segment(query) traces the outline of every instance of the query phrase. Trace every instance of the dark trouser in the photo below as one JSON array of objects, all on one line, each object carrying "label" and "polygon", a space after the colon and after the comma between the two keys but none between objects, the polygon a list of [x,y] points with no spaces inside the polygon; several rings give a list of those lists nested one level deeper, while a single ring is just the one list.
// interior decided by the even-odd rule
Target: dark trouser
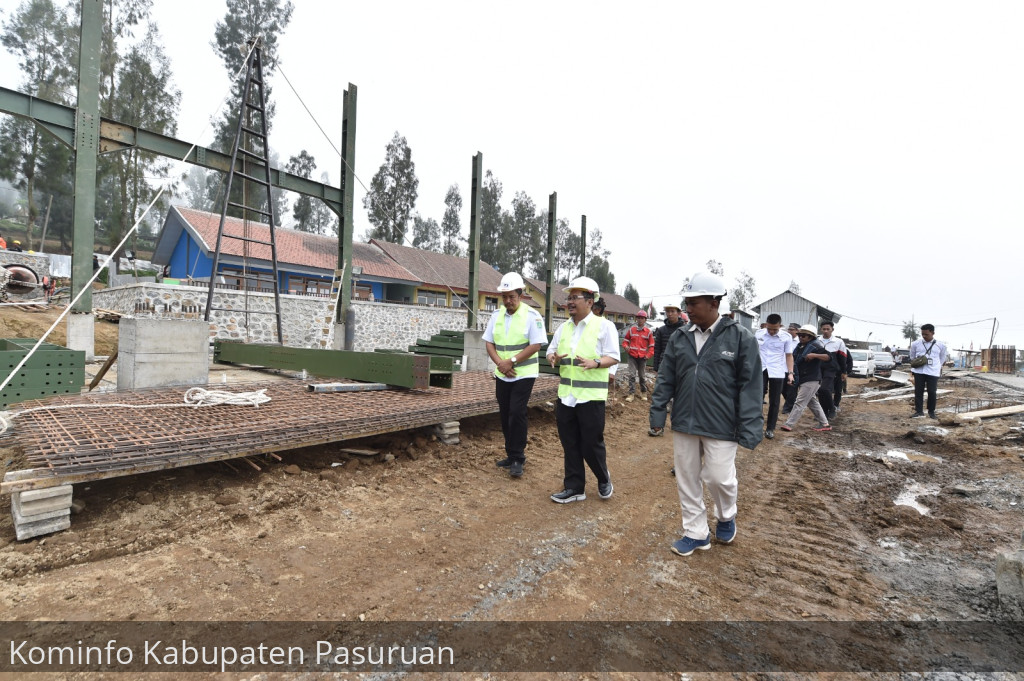
[{"label": "dark trouser", "polygon": [[640,358],[629,356],[628,360],[629,376],[629,393],[633,394],[635,385],[635,381],[639,380],[640,392],[647,392],[646,379],[646,358]]},{"label": "dark trouser", "polygon": [[915,403],[915,413],[922,413],[922,405],[924,393],[926,386],[928,391],[927,406],[928,413],[931,415],[935,414],[937,395],[936,394],[938,377],[919,373],[914,373]]},{"label": "dark trouser", "polygon": [[785,382],[785,378],[769,378],[767,370],[763,371],[763,380],[764,390],[768,396],[768,412],[765,424],[766,430],[774,430],[777,423],[780,405],[780,398],[783,388]]},{"label": "dark trouser", "polygon": [[833,394],[833,403],[835,407],[839,407],[845,387],[845,382],[841,374],[837,374],[834,379]]},{"label": "dark trouser", "polygon": [[502,381],[496,378],[496,397],[498,402],[502,429],[505,441],[505,450],[508,458],[514,461],[525,462],[525,449],[527,442],[528,421],[527,416],[527,406],[536,378],[521,379],[513,382]]},{"label": "dark trouser", "polygon": [[794,383],[792,384],[784,383],[782,391],[782,394],[784,398],[783,411],[788,413],[792,411],[794,405],[798,394],[798,384]]},{"label": "dark trouser", "polygon": [[583,493],[586,483],[584,461],[594,474],[599,484],[604,484],[610,480],[606,465],[606,450],[604,442],[605,408],[605,401],[592,401],[568,407],[558,401],[556,409],[557,428],[564,452],[564,489]]},{"label": "dark trouser", "polygon": [[817,395],[820,403],[825,414],[831,418],[835,410],[834,395],[834,388],[836,375],[824,372]]}]

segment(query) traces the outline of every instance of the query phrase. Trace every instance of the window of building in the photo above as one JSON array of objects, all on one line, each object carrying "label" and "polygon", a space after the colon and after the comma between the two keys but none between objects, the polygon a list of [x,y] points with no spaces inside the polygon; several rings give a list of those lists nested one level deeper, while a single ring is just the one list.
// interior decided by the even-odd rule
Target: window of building
[{"label": "window of building", "polygon": [[242,290],[246,288],[251,291],[258,291],[273,292],[274,288],[274,278],[272,272],[259,272],[250,270],[244,273],[240,268],[226,267],[220,271],[226,287]]},{"label": "window of building", "polygon": [[417,292],[417,304],[443,307],[447,306],[447,295],[443,292],[431,291],[422,289]]},{"label": "window of building", "polygon": [[485,302],[484,309],[487,311],[495,311],[498,307],[498,299],[493,297],[485,297]]}]

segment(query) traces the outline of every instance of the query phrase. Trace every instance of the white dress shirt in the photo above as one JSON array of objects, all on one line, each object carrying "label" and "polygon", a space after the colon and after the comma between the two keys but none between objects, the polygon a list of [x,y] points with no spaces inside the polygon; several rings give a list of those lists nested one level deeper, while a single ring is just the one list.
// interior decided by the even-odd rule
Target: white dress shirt
[{"label": "white dress shirt", "polygon": [[[927,355],[929,360],[925,366],[915,368],[911,368],[910,372],[939,377],[941,374],[941,369],[947,358],[947,349],[944,343],[938,341],[933,338],[934,345],[932,348],[932,343],[925,343],[922,338],[913,342],[910,347],[910,358],[912,359],[918,356]],[[931,348],[930,355],[928,349]]]},{"label": "white dress shirt", "polygon": [[791,355],[798,342],[781,328],[774,336],[770,334],[765,329],[763,334],[757,337],[762,365],[768,372],[769,378],[785,378],[787,371],[786,355]]},{"label": "white dress shirt", "polygon": [[[528,345],[538,344],[543,345],[547,342],[547,336],[544,328],[543,319],[537,311],[527,306],[527,327]],[[497,310],[492,313],[482,339],[487,342],[494,344],[494,331],[496,320],[500,317],[504,317],[504,330],[507,335],[513,315],[507,313],[507,310],[503,307],[504,314],[500,316]],[[506,382],[513,382],[525,378],[537,378],[533,376],[517,376],[511,378],[503,376],[497,378]]]},{"label": "white dress shirt", "polygon": [[[588,323],[596,322],[602,325],[597,339],[598,351],[601,356],[613,357],[617,363],[620,359],[618,335],[613,324],[609,321],[590,313],[577,326],[571,318],[557,328],[548,347],[548,358],[552,357],[557,351],[563,331],[568,327],[572,335],[570,342],[569,357],[574,357],[582,332]],[[566,406],[571,407],[588,400],[578,400],[572,395],[568,395],[559,399]]]},{"label": "white dress shirt", "polygon": [[699,354],[707,341],[712,336],[714,331],[722,318],[720,314],[713,324],[710,325],[706,331],[702,331],[696,323],[691,324],[689,330],[693,332],[697,354]]}]

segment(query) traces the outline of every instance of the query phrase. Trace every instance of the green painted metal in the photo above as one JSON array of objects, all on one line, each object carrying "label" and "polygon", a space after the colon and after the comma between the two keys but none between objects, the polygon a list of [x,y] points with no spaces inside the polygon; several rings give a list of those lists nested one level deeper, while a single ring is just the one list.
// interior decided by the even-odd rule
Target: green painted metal
[{"label": "green painted metal", "polygon": [[478,316],[479,280],[479,270],[480,225],[482,201],[482,153],[478,152],[473,158],[472,165],[472,170],[470,212],[470,232],[468,244],[469,284],[469,290],[467,304],[467,328],[476,328]]},{"label": "green painted metal", "polygon": [[580,258],[581,262],[580,273],[581,276],[586,276],[587,272],[586,249],[586,239],[587,235],[586,220],[587,222],[586,215],[583,215],[581,221],[581,241]]},{"label": "green painted metal", "polygon": [[339,378],[382,383],[405,388],[452,387],[453,362],[450,358],[424,355],[343,351],[286,347],[266,344],[253,344],[230,341],[214,341],[214,361],[220,363],[245,364],[297,371],[305,370],[316,377]]},{"label": "green painted metal", "polygon": [[554,270],[556,250],[556,224],[557,192],[553,192],[549,197],[548,242],[548,254],[546,272],[546,281],[547,293],[544,318],[546,329],[549,333],[555,331],[552,327],[555,306],[554,275]]},{"label": "green painted metal", "polygon": [[[100,53],[103,11],[101,0],[83,0],[79,59],[78,104],[75,114],[74,160],[73,247],[71,282],[72,298],[82,291],[93,274],[92,258],[95,242],[95,200],[97,177],[97,156],[99,144],[99,103]],[[72,311],[89,313],[92,309],[90,290],[86,290]]]},{"label": "green painted metal", "polygon": [[[230,169],[231,155],[105,118],[100,117],[98,152],[107,153],[133,148],[172,158],[210,169],[226,172]],[[74,146],[76,108],[37,98],[0,86],[0,113],[6,113],[31,120],[68,146]],[[272,185],[322,200],[335,214],[342,214],[342,193],[340,189],[271,168],[270,173]],[[241,161],[236,168],[241,171]]]},{"label": "green painted metal", "polygon": [[[10,405],[32,399],[40,399],[59,394],[79,394],[84,384],[84,373],[85,352],[72,350],[58,345],[43,343],[22,368],[11,380],[0,394],[0,409],[7,409]],[[37,339],[0,339],[0,374],[10,373],[20,363],[36,344]]]},{"label": "green painted metal", "polygon": [[[338,270],[344,271],[340,302],[336,307],[336,322],[341,323],[346,321],[351,304],[352,278],[352,258],[354,231],[353,223],[354,215],[354,173],[356,149],[355,145],[356,133],[358,88],[349,82],[349,88],[344,92],[343,101],[341,178],[340,184],[343,197],[343,209],[341,215],[341,227],[338,243]],[[346,327],[346,339],[345,350],[352,350],[347,339],[353,336]]]}]

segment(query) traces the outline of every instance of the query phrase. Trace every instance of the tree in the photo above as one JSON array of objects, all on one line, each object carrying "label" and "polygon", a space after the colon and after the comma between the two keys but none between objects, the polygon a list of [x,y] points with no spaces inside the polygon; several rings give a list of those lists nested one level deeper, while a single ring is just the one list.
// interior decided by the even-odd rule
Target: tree
[{"label": "tree", "polygon": [[444,200],[446,208],[441,224],[442,252],[447,255],[462,256],[462,250],[459,243],[462,239],[460,214],[463,202],[457,182],[449,187]]},{"label": "tree", "polygon": [[[570,229],[568,219],[558,219],[556,227],[556,238],[555,277],[557,281],[568,283],[569,279],[578,275],[580,268],[581,237]],[[547,224],[547,214],[545,210],[545,224]]]},{"label": "tree", "polygon": [[488,169],[481,187],[480,229],[479,238],[479,259],[498,267],[497,261],[500,248],[503,219],[500,203],[503,192],[503,185]]},{"label": "tree", "polygon": [[751,275],[745,271],[741,271],[740,275],[736,279],[737,285],[729,291],[729,304],[731,310],[743,309],[747,309],[752,306],[756,298],[756,285],[755,281]]},{"label": "tree", "polygon": [[441,230],[436,220],[432,218],[423,219],[420,215],[416,214],[413,218],[413,236],[412,247],[435,252],[441,252]]},{"label": "tree", "polygon": [[902,334],[904,338],[907,338],[911,343],[917,340],[919,336],[918,329],[914,321],[912,320],[903,322]]},{"label": "tree", "polygon": [[[245,85],[243,66],[250,50],[248,40],[259,35],[262,59],[263,91],[266,109],[265,123],[269,135],[275,111],[269,83],[276,69],[278,42],[289,23],[293,9],[291,1],[271,0],[226,0],[226,10],[223,20],[215,25],[214,41],[210,44],[220,57],[232,83],[231,93],[223,110],[224,114],[215,127],[213,147],[229,154],[233,146]],[[250,198],[247,204],[254,208],[273,211],[279,224],[279,207],[273,199],[265,196],[265,190],[247,181],[233,182],[230,200],[242,204],[244,196],[261,198],[257,201]],[[219,191],[217,183],[209,183],[210,190]],[[241,217],[239,209],[231,209],[231,214]],[[219,204],[218,197],[210,196],[215,204]],[[249,151],[257,151],[250,145]]]},{"label": "tree", "polygon": [[518,191],[512,201],[512,209],[507,218],[503,232],[503,250],[507,255],[507,270],[525,273],[529,264],[534,261],[539,245],[540,233],[535,204],[525,192]]},{"label": "tree", "polygon": [[791,280],[788,290],[793,293],[799,295],[801,291],[799,284],[795,280]]},{"label": "tree", "polygon": [[[318,234],[332,236],[337,236],[339,232],[339,220],[337,215],[321,200],[311,200],[310,232]],[[330,180],[329,175],[326,171],[321,174],[321,183],[328,184]]]},{"label": "tree", "polygon": [[634,305],[639,306],[639,292],[635,289],[631,283],[627,283],[623,292],[623,297],[634,304]]},{"label": "tree", "polygon": [[613,291],[616,289],[615,276],[610,270],[610,266],[607,260],[600,256],[594,256],[588,263],[587,270],[588,274],[598,285],[601,291]]},{"label": "tree", "polygon": [[[313,232],[312,224],[313,212],[313,199],[305,195],[299,195],[293,206],[293,217],[295,221],[295,230],[306,232]],[[298,156],[290,157],[285,169],[288,173],[309,179],[316,168],[315,158],[303,149]]]},{"label": "tree", "polygon": [[720,276],[724,276],[724,269],[721,263],[717,260],[712,259],[706,262],[707,270],[711,273]]},{"label": "tree", "polygon": [[368,219],[374,228],[368,233],[369,238],[379,238],[392,243],[403,244],[408,223],[412,215],[418,195],[418,180],[415,174],[415,165],[411,158],[412,153],[405,138],[396,131],[391,141],[386,148],[385,160],[371,181],[370,189],[363,199],[363,204],[368,212]]}]

